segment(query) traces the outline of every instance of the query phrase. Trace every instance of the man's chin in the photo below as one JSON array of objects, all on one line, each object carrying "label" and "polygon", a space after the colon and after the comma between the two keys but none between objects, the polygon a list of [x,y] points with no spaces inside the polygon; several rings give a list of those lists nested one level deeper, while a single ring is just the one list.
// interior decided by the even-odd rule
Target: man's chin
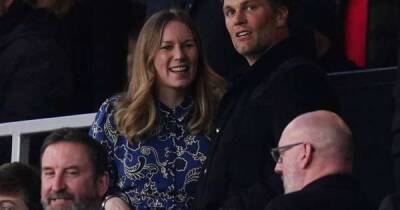
[{"label": "man's chin", "polygon": [[74,210],[78,208],[74,208],[73,205],[69,204],[71,205],[61,204],[51,204],[53,205],[49,205],[45,206],[44,210]]},{"label": "man's chin", "polygon": [[246,55],[251,53],[251,48],[250,50],[248,46],[235,46],[236,51],[241,55],[243,56],[247,56]]},{"label": "man's chin", "polygon": [[47,210],[78,210],[77,205],[74,205],[74,202],[71,200],[55,200],[48,203],[44,206],[44,209]]}]

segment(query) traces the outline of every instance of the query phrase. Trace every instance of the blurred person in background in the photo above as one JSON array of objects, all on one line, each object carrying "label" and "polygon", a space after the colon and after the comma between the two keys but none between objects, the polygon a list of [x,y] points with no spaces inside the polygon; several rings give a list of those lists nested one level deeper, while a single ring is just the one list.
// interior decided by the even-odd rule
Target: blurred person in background
[{"label": "blurred person in background", "polygon": [[[65,52],[57,42],[56,35],[56,31],[53,21],[55,16],[41,9],[34,9],[30,3],[24,0],[0,0],[0,102],[0,123],[23,120],[58,116],[70,114],[72,110],[71,102],[73,98],[74,87],[73,74]],[[0,141],[0,162],[10,162],[11,143],[6,141]]]}]

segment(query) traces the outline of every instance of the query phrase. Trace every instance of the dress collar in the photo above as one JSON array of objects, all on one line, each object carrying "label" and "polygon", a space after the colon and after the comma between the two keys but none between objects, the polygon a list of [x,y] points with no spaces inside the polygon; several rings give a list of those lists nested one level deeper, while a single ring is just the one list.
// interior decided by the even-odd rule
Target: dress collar
[{"label": "dress collar", "polygon": [[193,98],[190,96],[186,96],[183,101],[183,102],[178,105],[172,109],[168,107],[159,100],[157,98],[157,105],[156,105],[158,110],[161,115],[162,118],[170,119],[173,118],[178,120],[179,121],[183,121],[187,118],[188,114],[192,107],[193,103]]}]

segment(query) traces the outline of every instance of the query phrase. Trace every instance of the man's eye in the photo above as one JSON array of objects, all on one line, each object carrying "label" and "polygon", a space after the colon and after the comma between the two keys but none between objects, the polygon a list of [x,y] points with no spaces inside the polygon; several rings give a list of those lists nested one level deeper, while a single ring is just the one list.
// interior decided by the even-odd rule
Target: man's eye
[{"label": "man's eye", "polygon": [[244,8],[248,11],[252,11],[256,9],[256,6],[252,5],[248,5]]},{"label": "man's eye", "polygon": [[225,16],[228,17],[230,17],[234,15],[234,11],[232,10],[226,10],[225,12]]},{"label": "man's eye", "polygon": [[46,177],[50,177],[54,175],[54,172],[52,171],[47,171],[43,172],[43,175]]},{"label": "man's eye", "polygon": [[194,43],[188,42],[190,43],[185,43],[184,46],[187,47],[192,48],[190,47],[195,47],[196,46],[195,43]]},{"label": "man's eye", "polygon": [[79,175],[79,171],[75,170],[68,170],[64,173],[67,173],[65,174],[71,176],[75,176]]},{"label": "man's eye", "polygon": [[15,207],[17,207],[15,203],[8,201],[3,201],[1,202],[0,203],[0,210],[14,210],[18,209]]}]

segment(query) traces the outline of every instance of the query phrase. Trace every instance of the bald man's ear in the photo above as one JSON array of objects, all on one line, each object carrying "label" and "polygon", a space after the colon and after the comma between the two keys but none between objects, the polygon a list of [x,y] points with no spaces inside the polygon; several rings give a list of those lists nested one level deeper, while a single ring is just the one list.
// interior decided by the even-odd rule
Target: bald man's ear
[{"label": "bald man's ear", "polygon": [[285,27],[287,26],[288,14],[288,9],[286,7],[283,6],[279,7],[276,11],[276,20],[277,26],[278,28]]},{"label": "bald man's ear", "polygon": [[313,157],[313,146],[309,143],[305,143],[301,146],[303,147],[303,152],[301,154],[301,168],[305,169],[306,168],[311,164]]}]

